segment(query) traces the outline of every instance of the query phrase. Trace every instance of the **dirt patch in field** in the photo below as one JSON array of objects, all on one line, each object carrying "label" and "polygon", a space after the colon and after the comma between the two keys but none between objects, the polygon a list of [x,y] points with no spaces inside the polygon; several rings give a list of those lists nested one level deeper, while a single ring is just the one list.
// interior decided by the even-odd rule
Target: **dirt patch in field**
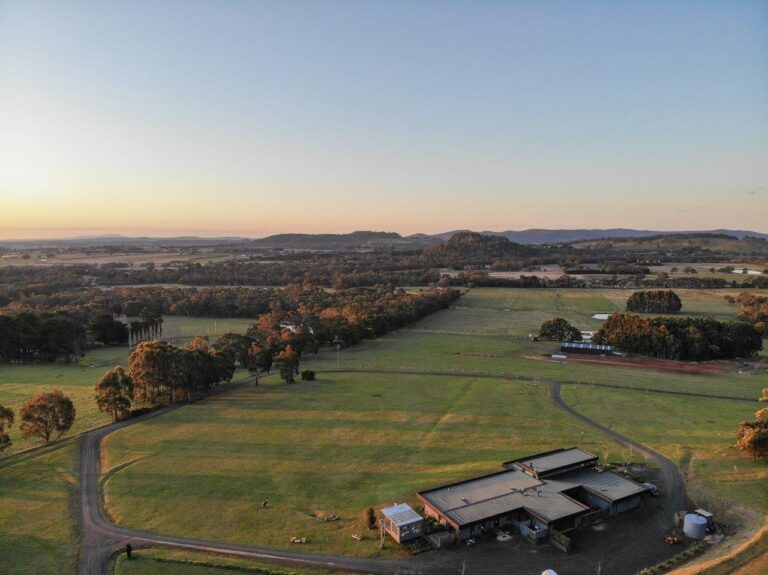
[{"label": "dirt patch in field", "polygon": [[[609,365],[631,368],[638,368],[670,373],[677,373],[711,375],[715,375],[737,370],[741,367],[741,362],[722,360],[699,363],[649,358],[626,358],[611,356],[596,356],[569,354],[566,359],[560,361],[566,363],[570,362]],[[525,356],[531,358],[545,360],[550,358],[544,356]]]},{"label": "dirt patch in field", "polygon": [[456,352],[456,355],[460,356],[471,357],[497,358],[497,355],[492,353],[469,352]]}]

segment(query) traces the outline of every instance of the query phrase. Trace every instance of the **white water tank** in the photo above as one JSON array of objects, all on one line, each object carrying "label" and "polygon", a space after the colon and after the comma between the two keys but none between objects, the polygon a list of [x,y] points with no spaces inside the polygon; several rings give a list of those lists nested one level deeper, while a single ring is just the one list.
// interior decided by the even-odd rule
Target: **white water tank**
[{"label": "white water tank", "polygon": [[706,536],[707,522],[706,518],[694,513],[690,513],[684,516],[684,523],[683,530],[685,535],[693,539],[702,539]]}]

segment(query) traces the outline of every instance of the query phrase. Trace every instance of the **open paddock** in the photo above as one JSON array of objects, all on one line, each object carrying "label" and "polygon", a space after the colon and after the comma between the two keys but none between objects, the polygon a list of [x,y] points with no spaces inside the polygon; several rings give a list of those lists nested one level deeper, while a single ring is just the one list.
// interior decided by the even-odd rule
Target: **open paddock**
[{"label": "open paddock", "polygon": [[[364,374],[322,374],[318,381],[276,386],[273,377],[265,380],[268,385],[247,386],[121,430],[106,439],[102,466],[108,477],[104,487],[107,511],[120,525],[166,533],[291,549],[290,536],[307,537],[306,550],[369,556],[391,555],[396,548],[379,549],[378,532],[364,528],[365,508],[401,500],[415,504],[414,494],[421,489],[501,469],[501,461],[574,443],[616,462],[632,455],[556,408],[549,400],[548,386],[483,378]],[[339,514],[340,521],[323,521],[329,514]],[[351,538],[354,533],[363,533],[363,542]],[[269,499],[269,509],[260,506],[263,499]]]}]

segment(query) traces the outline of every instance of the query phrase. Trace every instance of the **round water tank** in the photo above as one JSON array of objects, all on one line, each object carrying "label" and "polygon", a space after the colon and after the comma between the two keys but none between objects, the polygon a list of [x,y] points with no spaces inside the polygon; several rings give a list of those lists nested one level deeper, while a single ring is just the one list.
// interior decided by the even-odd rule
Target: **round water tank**
[{"label": "round water tank", "polygon": [[699,515],[691,513],[686,515],[685,514],[683,530],[685,535],[693,539],[702,539],[706,536],[707,520],[703,517]]}]

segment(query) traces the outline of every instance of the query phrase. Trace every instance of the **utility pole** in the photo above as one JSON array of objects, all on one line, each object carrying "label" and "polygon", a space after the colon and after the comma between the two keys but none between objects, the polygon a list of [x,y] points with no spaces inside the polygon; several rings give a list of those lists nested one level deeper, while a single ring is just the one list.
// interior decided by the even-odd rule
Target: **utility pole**
[{"label": "utility pole", "polygon": [[384,550],[385,539],[386,535],[385,524],[385,518],[383,514],[381,514],[378,521],[379,525],[380,535],[380,548]]}]

